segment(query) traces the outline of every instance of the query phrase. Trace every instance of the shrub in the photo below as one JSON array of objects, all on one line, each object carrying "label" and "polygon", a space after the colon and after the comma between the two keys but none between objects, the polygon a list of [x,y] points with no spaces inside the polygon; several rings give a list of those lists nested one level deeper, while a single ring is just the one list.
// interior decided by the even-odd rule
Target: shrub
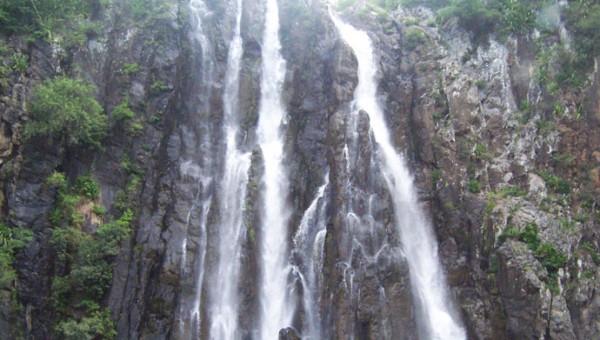
[{"label": "shrub", "polygon": [[539,237],[539,230],[537,224],[533,222],[526,225],[518,234],[518,239],[523,242],[527,244],[532,251],[536,251],[540,245],[541,241]]},{"label": "shrub", "polygon": [[513,197],[521,197],[526,195],[527,193],[519,187],[517,186],[506,186],[501,189],[498,193],[501,197],[508,197],[506,196]]},{"label": "shrub", "polygon": [[427,42],[427,38],[421,29],[414,27],[409,27],[406,32],[404,39],[404,46],[407,50],[411,51],[415,49],[419,45],[423,44]]},{"label": "shrub", "polygon": [[83,17],[89,16],[91,1],[71,0],[0,0],[0,27],[10,32],[26,32],[35,33],[41,36],[51,37],[55,31],[62,30],[66,27],[76,22]]},{"label": "shrub", "polygon": [[99,149],[106,134],[106,118],[102,113],[102,108],[94,98],[94,86],[85,82],[64,77],[59,77],[37,87],[30,105],[30,115],[31,121],[26,125],[24,133],[25,138],[29,139],[36,136],[58,137],[67,146],[87,144]]},{"label": "shrub", "polygon": [[481,188],[480,189],[480,184],[477,179],[473,178],[471,179],[470,179],[467,186],[468,190],[472,193],[479,193]]},{"label": "shrub", "polygon": [[577,1],[569,1],[563,13],[563,18],[567,27],[573,35],[573,44],[579,58],[585,66],[590,66],[594,57],[600,55],[600,1],[596,0],[581,0]]},{"label": "shrub", "polygon": [[460,25],[465,29],[473,33],[474,37],[477,42],[481,42],[481,39],[486,39],[492,33],[493,33],[500,22],[501,18],[500,12],[493,6],[488,6],[479,0],[451,0],[447,6],[438,11],[438,15],[444,19],[448,19],[452,17],[458,18]]},{"label": "shrub", "polygon": [[27,59],[23,54],[19,53],[14,53],[12,56],[11,60],[12,64],[12,70],[17,73],[24,74],[27,70],[29,66],[28,63]]},{"label": "shrub", "polygon": [[135,115],[133,111],[130,109],[128,100],[127,100],[122,103],[116,106],[111,113],[111,118],[112,118],[117,121],[124,121],[133,119]]},{"label": "shrub", "polygon": [[553,192],[559,194],[564,194],[566,195],[571,193],[571,185],[569,181],[555,176],[547,172],[543,171],[538,174],[545,180],[547,188]]},{"label": "shrub", "polygon": [[517,237],[518,237],[519,233],[516,227],[515,227],[511,225],[507,225],[506,227],[498,237],[498,244],[500,245],[506,241],[506,239],[513,239]]},{"label": "shrub", "polygon": [[443,175],[443,174],[442,170],[438,169],[433,169],[435,170],[432,170],[430,175],[432,187],[434,190],[437,188],[437,183],[442,179]]},{"label": "shrub", "polygon": [[48,184],[56,187],[58,193],[66,193],[68,184],[65,177],[65,174],[61,172],[54,171],[51,176],[48,177],[46,181],[47,183]]},{"label": "shrub", "polygon": [[99,188],[97,182],[89,175],[88,175],[78,177],[76,181],[74,186],[74,190],[79,194],[91,200],[96,200],[99,196]]},{"label": "shrub", "polygon": [[539,259],[549,272],[557,272],[561,268],[566,266],[568,260],[567,256],[563,254],[554,247],[554,245],[548,243],[544,243],[539,246],[536,252],[536,257]]},{"label": "shrub", "polygon": [[16,274],[12,266],[14,261],[14,255],[15,251],[24,248],[28,242],[32,239],[32,234],[30,230],[14,228],[9,227],[6,223],[0,221],[0,292],[12,285],[12,283],[16,278]]},{"label": "shrub", "polygon": [[89,316],[81,318],[80,320],[72,319],[59,323],[57,329],[63,336],[65,340],[109,339],[113,339],[116,335],[115,326],[109,311],[96,311]]},{"label": "shrub", "polygon": [[138,73],[140,69],[139,65],[136,63],[124,63],[122,67],[122,72],[128,75],[132,75]]},{"label": "shrub", "polygon": [[485,145],[477,143],[475,146],[473,154],[475,158],[475,159],[480,161],[485,159],[488,157],[487,152]]},{"label": "shrub", "polygon": [[536,20],[535,9],[533,5],[527,1],[519,0],[499,0],[499,8],[502,15],[502,29],[511,33],[518,34],[524,34],[532,31],[535,26]]}]

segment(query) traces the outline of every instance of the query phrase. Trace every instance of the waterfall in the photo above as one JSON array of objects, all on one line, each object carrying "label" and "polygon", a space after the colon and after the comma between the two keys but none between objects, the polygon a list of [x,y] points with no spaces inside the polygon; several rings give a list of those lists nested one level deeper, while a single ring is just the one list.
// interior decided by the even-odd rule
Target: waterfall
[{"label": "waterfall", "polygon": [[210,338],[215,339],[239,339],[238,324],[238,307],[239,303],[238,288],[240,269],[240,257],[243,229],[243,215],[251,153],[238,150],[239,121],[238,117],[239,113],[238,101],[241,58],[243,51],[241,34],[242,0],[235,0],[236,21],[233,38],[229,46],[229,50],[223,99],[224,115],[224,135],[226,139],[226,146],[224,172],[220,186],[220,204],[219,215],[221,220],[218,225],[219,235],[217,272],[216,279],[219,284],[211,285],[210,319]]},{"label": "waterfall", "polygon": [[358,85],[354,92],[353,111],[354,116],[363,109],[368,115],[371,126],[371,131],[378,148],[375,159],[384,177],[393,202],[396,228],[401,240],[403,253],[408,263],[413,294],[418,304],[420,314],[418,318],[420,332],[424,338],[437,339],[465,339],[466,335],[454,311],[445,280],[445,276],[437,255],[437,243],[434,237],[430,223],[419,204],[412,177],[403,158],[394,148],[386,124],[383,109],[377,99],[376,65],[371,41],[366,32],[358,30],[331,15],[333,21],[341,37],[352,49],[358,61]]},{"label": "waterfall", "polygon": [[[186,234],[182,243],[182,282],[186,282],[185,278],[193,275],[193,290],[191,298],[184,289],[180,303],[182,317],[177,336],[184,339],[199,338],[201,333],[201,306],[207,247],[207,222],[212,199],[212,189],[214,178],[212,171],[213,163],[213,156],[210,150],[212,142],[209,126],[199,124],[199,131],[187,128],[183,130],[184,139],[192,151],[185,156],[189,159],[180,165],[180,172],[183,178],[190,177],[196,181],[194,198],[186,216]],[[213,91],[215,72],[214,50],[204,28],[210,27],[213,14],[202,0],[190,0],[189,6],[190,22],[190,38],[193,48],[199,52],[200,59],[199,68],[196,72],[199,76],[197,116],[191,117],[192,121],[203,122],[200,117],[209,115],[211,107],[209,99]],[[195,258],[191,259],[187,256],[190,245],[196,249]],[[193,268],[187,269],[193,264]]]},{"label": "waterfall", "polygon": [[283,165],[284,138],[283,127],[286,113],[282,101],[281,95],[287,65],[280,52],[278,4],[276,0],[266,0],[265,27],[262,48],[262,60],[261,93],[257,134],[264,161],[264,171],[262,199],[262,211],[260,243],[261,258],[260,265],[261,269],[260,292],[261,318],[260,339],[276,339],[281,328],[291,326],[294,309],[294,305],[288,291],[287,280],[290,269],[288,264],[287,227],[291,213],[286,201],[289,187],[287,175]]},{"label": "waterfall", "polygon": [[325,193],[329,183],[329,175],[327,172],[324,183],[318,190],[317,195],[306,210],[294,238],[294,251],[300,257],[301,263],[296,265],[294,269],[302,285],[303,291],[303,305],[305,316],[304,330],[302,333],[304,339],[319,339],[321,335],[320,323],[321,323],[318,307],[318,293],[321,287],[321,282],[319,274],[322,270],[323,250],[324,238],[326,231],[326,203],[324,199]]}]

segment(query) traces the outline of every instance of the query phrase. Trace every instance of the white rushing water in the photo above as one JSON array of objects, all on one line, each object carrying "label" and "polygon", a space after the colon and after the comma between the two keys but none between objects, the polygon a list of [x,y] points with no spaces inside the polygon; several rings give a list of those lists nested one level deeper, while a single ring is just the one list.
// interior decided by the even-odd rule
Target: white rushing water
[{"label": "white rushing water", "polygon": [[[189,320],[184,320],[177,336],[183,339],[192,339],[199,338],[201,333],[201,306],[205,268],[205,262],[207,247],[207,222],[212,199],[211,187],[213,182],[212,165],[212,156],[210,152],[211,139],[210,128],[204,127],[204,132],[200,132],[200,145],[193,154],[187,155],[195,158],[181,164],[181,172],[196,179],[197,192],[186,218],[186,223],[188,230],[182,245],[182,268],[187,268],[186,262],[190,260],[187,256],[188,248],[192,244],[196,250],[196,257],[193,261],[194,265],[193,299],[189,308]],[[207,117],[211,108],[210,101],[205,99],[211,97],[214,84],[214,52],[210,41],[205,31],[205,27],[210,27],[213,14],[202,0],[190,0],[189,4],[190,24],[190,37],[195,49],[200,51],[201,60],[197,71],[201,80],[198,95],[199,100],[198,105],[198,114]],[[184,133],[186,144],[193,145],[197,144],[198,133],[187,129]],[[187,301],[181,305],[186,307]],[[188,235],[193,237],[188,241]]]},{"label": "white rushing water", "polygon": [[377,158],[393,201],[396,226],[402,243],[403,253],[408,263],[413,293],[421,314],[418,318],[421,335],[426,338],[440,340],[466,339],[464,330],[455,314],[446,284],[445,276],[438,258],[437,245],[430,223],[419,204],[412,177],[402,156],[394,149],[386,124],[383,110],[377,99],[377,83],[376,76],[377,70],[371,41],[366,32],[358,30],[331,15],[333,21],[342,39],[350,46],[358,60],[358,85],[354,93],[353,112],[354,116],[361,110],[366,111],[369,117],[373,136],[378,145]]},{"label": "white rushing water", "polygon": [[288,179],[283,164],[284,135],[282,129],[286,115],[281,96],[286,69],[286,63],[280,52],[278,4],[276,0],[266,0],[265,25],[262,47],[262,60],[261,93],[257,134],[264,161],[262,221],[260,243],[261,258],[259,264],[261,270],[260,291],[261,318],[260,339],[277,339],[279,330],[292,324],[294,305],[290,298],[287,285],[287,280],[290,268],[288,264],[287,227],[291,213],[286,203],[288,191]]},{"label": "white rushing water", "polygon": [[326,203],[324,199],[325,193],[329,183],[329,173],[326,173],[324,184],[318,189],[317,195],[306,210],[301,220],[300,224],[294,237],[294,247],[299,256],[302,257],[303,266],[295,269],[303,288],[303,297],[302,302],[305,315],[304,320],[304,328],[302,334],[302,339],[319,339],[321,335],[320,320],[320,315],[318,305],[318,293],[321,287],[320,273],[322,272],[323,249],[326,230]]},{"label": "white rushing water", "polygon": [[243,51],[241,34],[242,0],[234,0],[236,19],[233,39],[230,43],[223,100],[224,114],[224,130],[226,141],[226,147],[224,172],[219,191],[220,204],[219,215],[221,219],[218,225],[219,235],[218,258],[216,280],[217,284],[211,285],[210,319],[210,338],[215,339],[239,339],[238,322],[239,293],[238,289],[240,269],[240,260],[243,229],[243,221],[244,205],[251,154],[242,152],[238,149],[239,119],[239,113],[238,100],[241,59]]}]

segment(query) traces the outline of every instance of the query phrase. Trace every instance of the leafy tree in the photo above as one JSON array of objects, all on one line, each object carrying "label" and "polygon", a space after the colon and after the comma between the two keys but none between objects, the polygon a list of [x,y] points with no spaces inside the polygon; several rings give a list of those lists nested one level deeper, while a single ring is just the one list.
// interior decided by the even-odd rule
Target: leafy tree
[{"label": "leafy tree", "polygon": [[590,60],[594,57],[600,55],[600,0],[580,0],[576,1],[570,1],[563,14],[563,17],[567,26],[572,33],[574,38],[573,42],[575,49],[582,59]]},{"label": "leafy tree", "polygon": [[483,37],[487,38],[490,34],[494,32],[500,21],[500,13],[495,6],[489,6],[486,4],[479,0],[451,0],[449,5],[438,11],[438,15],[443,18],[457,17],[460,23],[465,29],[474,33],[475,39],[478,40]]},{"label": "leafy tree", "polygon": [[82,340],[105,339],[113,339],[116,335],[116,333],[113,320],[111,319],[109,311],[96,311],[88,317],[84,317],[79,320],[71,319],[60,323],[57,328],[62,334],[66,340]]},{"label": "leafy tree", "polygon": [[54,32],[68,25],[77,19],[88,16],[90,11],[90,1],[84,0],[0,0],[0,27],[11,32],[37,32],[43,35],[52,36]]},{"label": "leafy tree", "polygon": [[30,113],[31,121],[26,125],[24,135],[26,139],[38,136],[58,137],[67,146],[86,144],[98,148],[102,146],[102,141],[106,134],[106,118],[102,113],[103,109],[94,98],[95,86],[80,80],[76,80],[65,77],[59,77],[38,87],[30,104]]}]

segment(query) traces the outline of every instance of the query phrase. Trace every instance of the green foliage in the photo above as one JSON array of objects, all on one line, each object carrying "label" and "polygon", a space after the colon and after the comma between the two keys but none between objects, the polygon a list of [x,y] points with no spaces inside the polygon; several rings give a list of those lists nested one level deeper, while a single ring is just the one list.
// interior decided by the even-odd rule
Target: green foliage
[{"label": "green foliage", "polygon": [[540,46],[539,51],[536,57],[536,79],[541,86],[546,85],[550,80],[550,65],[553,49],[544,46]]},{"label": "green foliage", "polygon": [[569,154],[554,153],[552,156],[552,160],[553,160],[555,164],[563,166],[570,166],[574,163],[575,159],[575,157]]},{"label": "green foliage", "polygon": [[115,107],[111,113],[111,118],[118,122],[127,121],[131,120],[135,117],[135,113],[130,109],[129,104],[128,97],[125,101]]},{"label": "green foliage", "polygon": [[588,252],[588,253],[592,259],[592,260],[596,265],[600,265],[600,254],[596,248],[591,242],[587,241],[582,243],[580,247],[584,250]]},{"label": "green foliage", "polygon": [[485,39],[492,33],[495,31],[501,20],[501,15],[497,8],[493,6],[488,6],[479,0],[450,0],[447,6],[438,11],[438,16],[446,20],[452,17],[458,18],[459,24],[465,29],[473,33],[476,40]]},{"label": "green foliage", "polygon": [[507,226],[507,227],[498,238],[498,244],[502,244],[507,238],[516,239],[527,244],[528,248],[533,252],[535,256],[544,266],[549,273],[546,283],[550,290],[555,294],[557,294],[559,290],[558,283],[558,277],[557,273],[559,269],[564,267],[567,265],[568,259],[564,254],[557,250],[555,246],[549,243],[543,243],[539,236],[539,230],[536,222],[528,223],[520,232],[513,226]]},{"label": "green foliage", "polygon": [[501,189],[498,193],[501,197],[508,197],[506,196],[513,197],[521,197],[526,195],[527,193],[519,187],[517,186],[506,186]]},{"label": "green foliage", "polygon": [[65,340],[78,340],[113,339],[116,335],[115,326],[109,311],[96,311],[87,317],[83,317],[79,320],[73,319],[59,323],[56,330],[61,333]]},{"label": "green foliage", "polygon": [[23,54],[19,53],[15,53],[12,55],[11,62],[12,66],[11,67],[13,71],[20,74],[24,74],[27,70],[29,66],[27,59]]},{"label": "green foliage", "polygon": [[421,29],[414,27],[409,27],[406,32],[404,39],[404,46],[407,50],[412,51],[418,46],[427,43],[427,38]]},{"label": "green foliage", "polygon": [[555,176],[548,172],[544,171],[540,171],[539,174],[546,182],[546,187],[554,193],[560,194],[564,194],[566,195],[571,193],[571,185],[569,181]]},{"label": "green foliage", "polygon": [[476,160],[480,160],[479,161],[487,159],[488,157],[487,151],[485,145],[479,143],[475,145],[475,146],[473,154]]},{"label": "green foliage", "polygon": [[39,36],[47,38],[52,38],[56,32],[64,32],[71,26],[77,23],[83,18],[88,17],[90,12],[90,1],[74,0],[0,0],[0,27],[9,32],[34,33]]},{"label": "green foliage", "polygon": [[150,87],[151,87],[152,92],[153,92],[156,94],[163,92],[169,89],[168,85],[164,83],[164,82],[153,77],[153,81]]},{"label": "green foliage", "polygon": [[140,66],[136,63],[124,63],[122,67],[122,72],[128,75],[133,75],[138,73],[140,69]]},{"label": "green foliage", "polygon": [[507,225],[506,227],[498,237],[498,245],[500,245],[504,243],[507,239],[514,239],[518,237],[519,233],[517,228],[511,225]]},{"label": "green foliage", "polygon": [[59,260],[65,263],[71,260],[75,252],[81,241],[84,236],[82,232],[74,227],[67,226],[65,227],[57,227],[53,229],[50,241],[53,247],[57,254]]},{"label": "green foliage", "polygon": [[479,181],[475,178],[471,178],[468,183],[467,185],[467,189],[472,193],[479,193],[481,189],[481,187]]},{"label": "green foliage", "polygon": [[54,171],[51,176],[48,177],[46,181],[47,183],[48,184],[56,187],[58,193],[66,193],[68,184],[64,173],[60,172]]},{"label": "green foliage", "polygon": [[567,266],[568,257],[556,249],[554,245],[547,243],[543,243],[537,248],[535,256],[539,259],[549,272],[557,272],[561,268]]},{"label": "green foliage", "polygon": [[340,11],[344,11],[355,5],[355,4],[357,0],[338,0],[335,6],[336,10]]},{"label": "green foliage", "polygon": [[94,200],[98,198],[100,193],[98,185],[96,181],[89,175],[85,175],[77,178],[75,182],[74,189],[78,194],[87,198],[91,200]]},{"label": "green foliage", "polygon": [[555,126],[553,122],[548,120],[543,119],[539,119],[535,121],[536,126],[538,130],[542,136],[546,136],[555,129]]},{"label": "green foliage", "polygon": [[84,82],[64,77],[59,77],[37,87],[30,105],[30,115],[31,121],[26,125],[24,133],[25,138],[29,139],[36,136],[46,136],[59,138],[66,146],[85,144],[100,148],[106,133],[106,118],[102,113],[102,108],[94,97],[95,86]]},{"label": "green foliage", "polygon": [[12,266],[14,261],[15,252],[26,247],[27,243],[31,242],[32,236],[31,231],[26,229],[14,228],[9,227],[5,222],[0,222],[0,291],[13,286],[13,282],[16,278],[16,274]]},{"label": "green foliage", "polygon": [[480,90],[481,90],[485,89],[486,85],[487,85],[485,81],[486,80],[480,79],[479,78],[476,82],[476,87]]},{"label": "green foliage", "polygon": [[519,34],[525,34],[530,32],[534,29],[536,21],[535,8],[531,1],[517,0],[502,0],[497,1],[502,18],[502,29],[510,33]]},{"label": "green foliage", "polygon": [[394,10],[400,5],[401,1],[399,0],[374,0],[375,5],[379,6],[379,7],[384,9],[389,12],[390,11]]},{"label": "green foliage", "polygon": [[537,224],[533,222],[526,225],[518,234],[518,239],[523,242],[527,244],[529,248],[533,251],[537,250],[541,243],[539,236],[539,230]]},{"label": "green foliage", "polygon": [[582,67],[591,67],[592,59],[600,54],[600,1],[596,0],[578,0],[569,2],[563,13],[563,18],[567,27],[573,36],[573,44],[576,51]]},{"label": "green foliage", "polygon": [[105,215],[107,211],[106,210],[103,206],[98,205],[94,204],[92,208],[92,211],[96,216],[101,217]]},{"label": "green foliage", "polygon": [[432,187],[433,190],[436,190],[438,182],[442,179],[443,175],[443,173],[441,169],[434,169],[433,171],[432,169],[430,176]]},{"label": "green foliage", "polygon": [[[114,325],[107,311],[100,311],[100,305],[111,284],[113,276],[113,263],[120,250],[120,243],[128,236],[134,215],[132,211],[127,208],[120,218],[98,226],[95,232],[90,234],[82,231],[81,227],[84,222],[75,208],[81,197],[96,199],[99,195],[98,185],[90,175],[78,177],[73,187],[69,189],[64,174],[56,172],[46,181],[57,187],[57,206],[51,217],[56,227],[52,230],[51,244],[64,271],[52,279],[52,301],[60,316],[56,329],[65,339],[109,339],[114,337]],[[94,205],[93,210],[95,214],[106,213]],[[70,316],[76,316],[76,319],[64,319]],[[73,312],[74,307],[78,312]]]},{"label": "green foliage", "polygon": [[158,20],[168,18],[169,14],[169,2],[165,0],[131,0],[120,4],[130,11],[133,16],[135,20],[139,21],[144,20],[149,24]]}]

